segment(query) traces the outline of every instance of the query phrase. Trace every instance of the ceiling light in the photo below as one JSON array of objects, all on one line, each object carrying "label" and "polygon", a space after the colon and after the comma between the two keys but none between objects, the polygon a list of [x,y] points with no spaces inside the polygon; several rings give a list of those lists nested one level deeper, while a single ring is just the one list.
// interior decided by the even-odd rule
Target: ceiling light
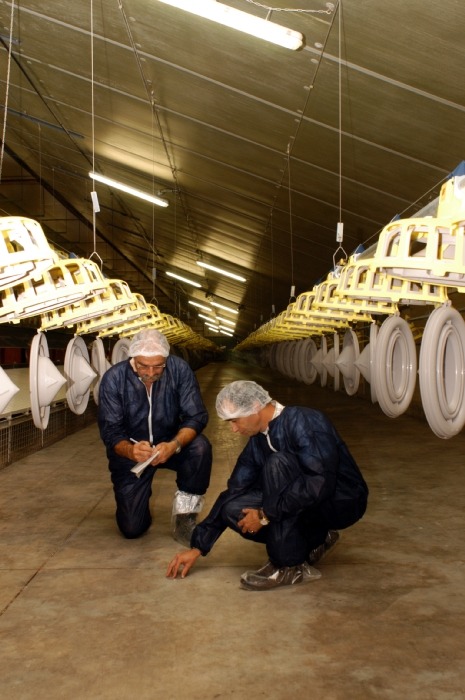
[{"label": "ceiling light", "polygon": [[165,0],[159,0],[164,3],[237,30],[293,50],[301,48],[304,42],[304,38],[302,34],[278,24],[222,4],[213,0]]},{"label": "ceiling light", "polygon": [[198,314],[199,317],[204,319],[211,323],[215,323],[215,321],[216,321],[214,317],[203,315],[205,314]]},{"label": "ceiling light", "polygon": [[188,303],[204,310],[207,311],[211,312],[212,311],[211,308],[202,304],[201,303],[190,300],[189,299]]},{"label": "ceiling light", "polygon": [[215,317],[220,321],[222,321],[222,322],[232,326],[235,327],[235,322],[220,316]]},{"label": "ceiling light", "polygon": [[223,331],[226,335],[228,335],[232,336],[233,334],[231,331],[232,329],[222,326],[219,326],[219,329]]},{"label": "ceiling light", "polygon": [[167,207],[170,203],[166,200],[152,195],[124,184],[101,175],[94,172],[90,172],[89,175],[92,179],[101,183],[122,191],[139,198],[162,207]]},{"label": "ceiling light", "polygon": [[174,278],[184,282],[198,288],[202,287],[201,286],[200,284],[194,281],[179,275],[172,272],[166,271],[166,275],[167,275]]},{"label": "ceiling light", "polygon": [[232,308],[221,304],[216,302],[211,302],[211,305],[217,307],[235,314],[238,314],[238,310]]},{"label": "ceiling light", "polygon": [[246,282],[245,278],[225,270],[208,264],[201,261],[197,261],[197,265],[202,267],[213,271],[231,278],[241,282]]}]

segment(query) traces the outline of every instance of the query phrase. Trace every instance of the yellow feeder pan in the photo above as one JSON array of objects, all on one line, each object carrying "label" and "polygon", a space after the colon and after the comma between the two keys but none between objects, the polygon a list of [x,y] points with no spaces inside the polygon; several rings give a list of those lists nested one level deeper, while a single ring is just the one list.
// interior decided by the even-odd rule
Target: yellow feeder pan
[{"label": "yellow feeder pan", "polygon": [[122,325],[133,319],[137,318],[148,312],[147,304],[143,296],[137,293],[132,293],[130,301],[120,308],[113,312],[107,313],[93,319],[79,323],[76,327],[76,333],[79,335],[90,333],[98,333],[110,327],[114,328],[114,334],[118,333],[118,326]]},{"label": "yellow feeder pan", "polygon": [[35,278],[44,270],[57,261],[58,257],[56,252],[52,250],[39,223],[32,219],[14,216],[12,217],[0,217],[0,289],[7,289],[21,280]]},{"label": "yellow feeder pan", "polygon": [[41,330],[53,330],[65,327],[70,327],[79,324],[115,311],[121,308],[132,301],[132,293],[127,283],[121,280],[115,279],[104,279],[105,286],[103,291],[97,295],[88,297],[72,304],[48,311],[41,314]]},{"label": "yellow feeder pan", "polygon": [[31,317],[81,300],[102,293],[105,288],[105,281],[99,267],[92,261],[84,259],[69,259],[59,260],[46,270],[42,272],[38,279],[24,280],[8,289],[0,290],[0,320],[3,322]]}]

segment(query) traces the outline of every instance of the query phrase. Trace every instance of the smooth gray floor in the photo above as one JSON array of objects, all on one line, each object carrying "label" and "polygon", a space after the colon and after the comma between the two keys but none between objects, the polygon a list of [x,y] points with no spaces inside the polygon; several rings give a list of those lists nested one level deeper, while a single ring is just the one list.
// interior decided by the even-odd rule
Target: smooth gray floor
[{"label": "smooth gray floor", "polygon": [[224,485],[243,441],[215,416],[214,401],[219,388],[237,378],[257,379],[283,404],[305,404],[326,410],[349,445],[372,490],[367,514],[360,523],[343,533],[336,549],[319,566],[322,578],[305,586],[260,593],[244,591],[239,586],[240,573],[265,563],[264,549],[228,531],[185,580],[167,580],[164,572],[173,554],[180,549],[170,535],[171,502],[175,486],[172,473],[163,471],[155,476],[153,501],[154,525],[143,539],[127,541],[118,534],[114,522],[114,504],[104,452],[96,427],[87,428],[0,471],[0,698],[7,700],[222,700],[310,698],[317,700],[452,700],[465,698],[465,658],[464,434],[442,442],[420,418],[404,416],[391,420],[369,401],[294,382],[268,370],[231,364],[211,364],[197,372],[211,416],[207,432],[214,446],[213,477],[206,504],[207,510]]}]

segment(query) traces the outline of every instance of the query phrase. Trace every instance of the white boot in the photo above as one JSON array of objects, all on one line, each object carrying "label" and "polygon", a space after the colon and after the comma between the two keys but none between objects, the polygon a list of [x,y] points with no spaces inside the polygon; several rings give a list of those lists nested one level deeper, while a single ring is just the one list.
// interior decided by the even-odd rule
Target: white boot
[{"label": "white boot", "polygon": [[196,525],[197,515],[202,509],[204,502],[204,497],[199,495],[189,493],[177,490],[173,501],[172,518],[173,539],[187,547],[190,547],[192,533]]}]

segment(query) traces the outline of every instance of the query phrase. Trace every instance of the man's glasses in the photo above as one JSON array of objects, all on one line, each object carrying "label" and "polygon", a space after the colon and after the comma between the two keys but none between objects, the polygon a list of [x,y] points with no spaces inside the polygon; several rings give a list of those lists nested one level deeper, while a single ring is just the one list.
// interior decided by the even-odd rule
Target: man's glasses
[{"label": "man's glasses", "polygon": [[158,365],[151,365],[143,364],[135,360],[135,364],[138,369],[143,370],[162,370],[166,367],[166,363]]}]

